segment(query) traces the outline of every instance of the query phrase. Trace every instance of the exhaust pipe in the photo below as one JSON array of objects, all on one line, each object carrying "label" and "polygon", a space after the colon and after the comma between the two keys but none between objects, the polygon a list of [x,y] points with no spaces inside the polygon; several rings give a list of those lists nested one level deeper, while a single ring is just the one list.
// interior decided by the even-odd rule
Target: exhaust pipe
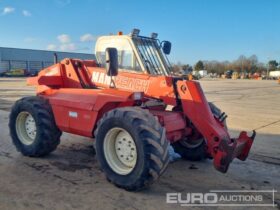
[{"label": "exhaust pipe", "polygon": [[57,53],[54,53],[54,64],[57,64],[58,62],[58,58]]}]

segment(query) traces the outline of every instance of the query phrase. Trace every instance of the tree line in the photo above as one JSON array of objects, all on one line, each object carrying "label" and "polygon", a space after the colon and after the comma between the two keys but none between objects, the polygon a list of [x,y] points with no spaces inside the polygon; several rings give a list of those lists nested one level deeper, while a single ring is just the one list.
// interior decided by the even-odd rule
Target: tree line
[{"label": "tree line", "polygon": [[178,63],[173,65],[173,71],[176,72],[184,71],[186,72],[190,72],[194,70],[207,70],[209,74],[210,73],[213,73],[222,74],[230,69],[239,73],[243,72],[250,73],[261,73],[263,72],[280,69],[280,67],[279,63],[275,60],[271,60],[267,63],[265,63],[259,62],[258,57],[254,55],[247,57],[243,55],[240,55],[236,60],[229,62],[231,61],[204,61],[200,60],[193,66],[192,66],[188,64],[181,64],[179,61]]}]

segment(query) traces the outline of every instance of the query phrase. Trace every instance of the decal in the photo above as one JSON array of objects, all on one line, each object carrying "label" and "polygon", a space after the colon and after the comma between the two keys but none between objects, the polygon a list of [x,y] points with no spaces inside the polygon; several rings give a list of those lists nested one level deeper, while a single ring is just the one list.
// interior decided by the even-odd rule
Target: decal
[{"label": "decal", "polygon": [[[122,76],[119,75],[119,76],[113,78],[118,89],[119,88],[125,89],[129,90],[140,91],[146,92],[148,89],[150,82],[149,80],[134,78]],[[92,82],[104,84],[109,86],[110,84],[111,78],[104,73],[102,72],[93,72],[92,75],[91,80]]]},{"label": "decal", "polygon": [[78,117],[78,113],[77,112],[69,111],[69,117],[76,118]]}]

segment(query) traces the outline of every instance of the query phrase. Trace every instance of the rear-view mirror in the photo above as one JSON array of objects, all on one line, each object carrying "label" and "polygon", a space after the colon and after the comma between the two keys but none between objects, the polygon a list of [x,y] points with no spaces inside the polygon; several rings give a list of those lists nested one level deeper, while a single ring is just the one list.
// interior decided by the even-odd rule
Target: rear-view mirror
[{"label": "rear-view mirror", "polygon": [[118,52],[116,48],[106,48],[105,56],[106,60],[106,67],[107,75],[110,76],[117,76],[118,74]]},{"label": "rear-view mirror", "polygon": [[163,49],[164,54],[169,55],[171,51],[171,46],[172,46],[171,42],[167,41],[164,41],[162,47],[162,51]]}]

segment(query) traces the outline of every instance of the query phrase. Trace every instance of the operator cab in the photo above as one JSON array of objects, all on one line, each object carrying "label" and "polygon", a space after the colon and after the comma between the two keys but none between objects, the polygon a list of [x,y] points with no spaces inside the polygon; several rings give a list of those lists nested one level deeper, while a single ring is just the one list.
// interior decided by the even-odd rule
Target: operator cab
[{"label": "operator cab", "polygon": [[167,41],[160,42],[157,38],[157,34],[152,33],[151,37],[138,36],[140,31],[138,29],[134,29],[129,35],[122,35],[121,31],[118,35],[103,36],[98,38],[95,49],[95,54],[98,62],[101,67],[105,67],[106,65],[105,53],[107,48],[116,48],[118,51],[119,71],[125,71],[139,73],[145,73],[155,75],[170,75],[171,66],[167,57],[167,54],[169,54],[171,49],[171,43]]}]

